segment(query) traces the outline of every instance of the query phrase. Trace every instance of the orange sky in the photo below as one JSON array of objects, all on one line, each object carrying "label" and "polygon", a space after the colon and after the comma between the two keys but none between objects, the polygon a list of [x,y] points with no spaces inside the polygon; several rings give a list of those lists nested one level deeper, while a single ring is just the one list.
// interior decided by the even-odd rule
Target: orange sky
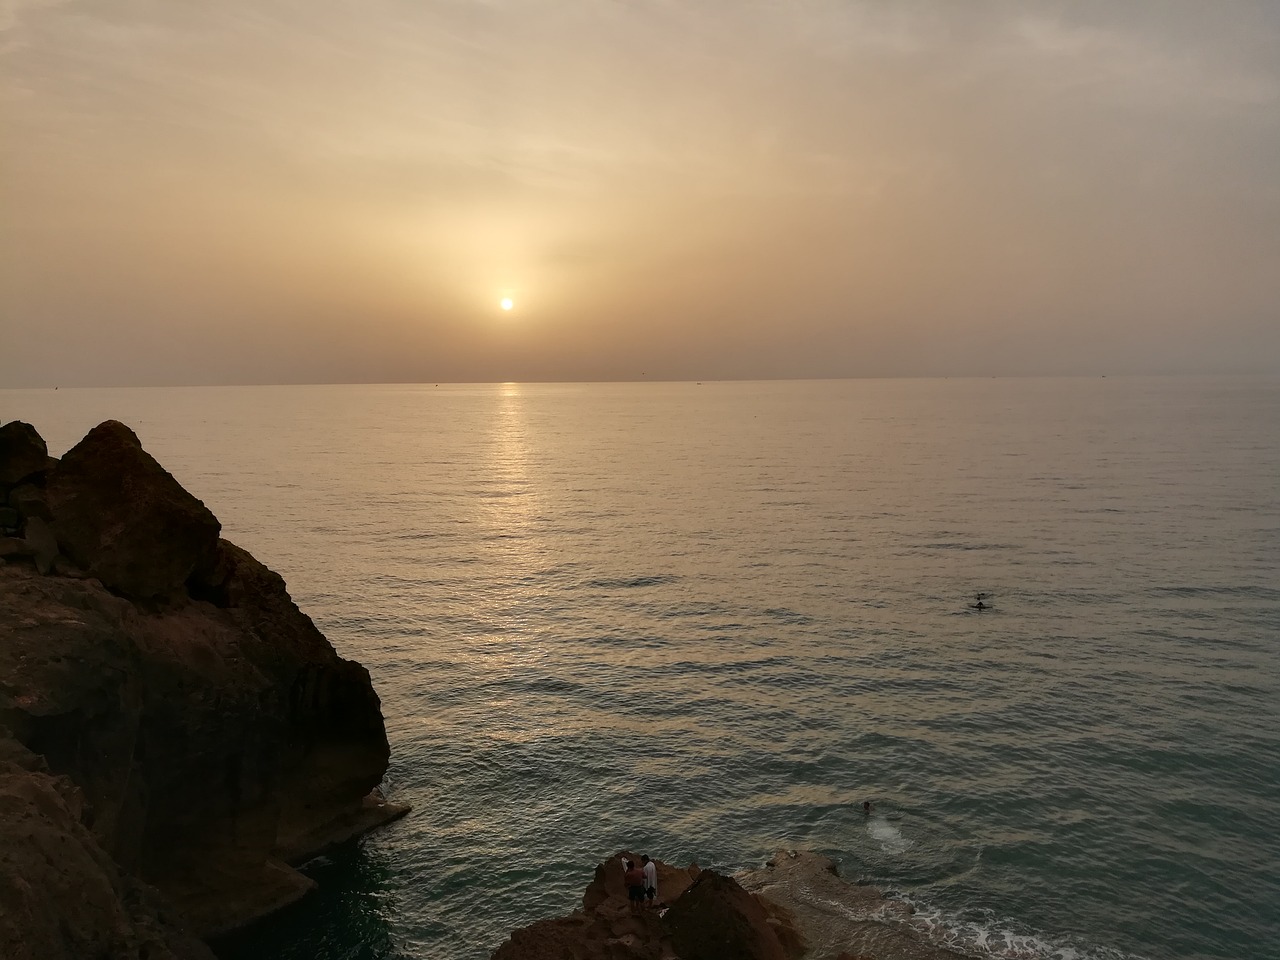
[{"label": "orange sky", "polygon": [[1280,371],[1280,6],[1272,2],[984,2],[468,0],[346,2],[253,0],[0,0],[0,386],[388,381],[561,380]]}]

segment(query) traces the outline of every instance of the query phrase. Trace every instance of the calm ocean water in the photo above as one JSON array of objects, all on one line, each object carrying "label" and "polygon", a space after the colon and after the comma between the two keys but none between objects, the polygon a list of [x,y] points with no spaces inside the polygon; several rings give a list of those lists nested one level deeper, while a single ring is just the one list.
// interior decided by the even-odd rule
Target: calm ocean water
[{"label": "calm ocean water", "polygon": [[[408,819],[311,867],[325,890],[224,950],[226,958],[485,958],[513,927],[572,909],[598,860],[625,845],[674,861],[734,868],[759,864],[778,847],[811,847],[839,858],[846,877],[873,881],[916,903],[933,937],[997,957],[1012,948],[1045,957],[1235,958],[1280,956],[1280,382],[1276,379],[1007,379],[606,385],[479,385],[0,391],[0,418],[33,421],[59,455],[97,421],[117,417],[223,521],[225,534],[276,569],[341,653],[366,663],[381,694],[394,754],[389,786],[416,809]],[[978,591],[993,593],[993,610],[969,608]]]}]

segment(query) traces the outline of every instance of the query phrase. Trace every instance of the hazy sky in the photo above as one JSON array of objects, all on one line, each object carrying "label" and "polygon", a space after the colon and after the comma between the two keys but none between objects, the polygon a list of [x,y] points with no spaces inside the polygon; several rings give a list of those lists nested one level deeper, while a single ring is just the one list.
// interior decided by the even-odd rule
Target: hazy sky
[{"label": "hazy sky", "polygon": [[1280,2],[1149,0],[1054,2],[783,0],[0,0],[0,385],[598,379],[1280,371]]}]

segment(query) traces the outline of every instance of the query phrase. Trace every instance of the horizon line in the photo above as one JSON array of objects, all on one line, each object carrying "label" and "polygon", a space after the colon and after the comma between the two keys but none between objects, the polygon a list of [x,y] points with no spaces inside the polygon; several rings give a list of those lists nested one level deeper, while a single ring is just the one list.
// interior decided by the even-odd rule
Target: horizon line
[{"label": "horizon line", "polygon": [[434,380],[411,381],[389,380],[243,381],[238,382],[49,384],[22,386],[0,386],[0,392],[75,390],[146,389],[197,389],[275,387],[407,386],[496,386],[520,384],[555,385],[658,384],[826,382],[870,380],[1024,380],[1093,379],[1279,378],[1280,371],[1182,371],[1155,373],[947,374],[913,374],[812,377],[800,376],[672,378],[600,379]]}]

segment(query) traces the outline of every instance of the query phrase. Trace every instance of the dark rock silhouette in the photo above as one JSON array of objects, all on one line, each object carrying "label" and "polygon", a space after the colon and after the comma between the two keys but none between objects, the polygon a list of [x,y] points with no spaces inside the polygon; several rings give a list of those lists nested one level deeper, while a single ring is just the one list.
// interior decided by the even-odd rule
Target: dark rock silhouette
[{"label": "dark rock silhouette", "polygon": [[214,515],[144,451],[134,432],[118,421],[107,421],[92,429],[48,474],[45,492],[57,540],[66,556],[112,591],[136,598],[162,596],[181,589],[197,566],[209,560],[217,544],[220,525]]},{"label": "dark rock silhouette", "polygon": [[[30,432],[10,431],[21,462],[0,461],[0,500],[19,511],[18,535],[0,541],[0,838],[9,839],[0,852],[0,955],[7,957],[208,957],[191,935],[208,936],[234,929],[305,894],[314,884],[290,865],[405,812],[376,793],[390,755],[378,699],[362,665],[342,659],[289,597],[282,578],[218,535],[218,520],[143,450],[130,429],[110,421],[95,429],[60,461],[36,463]],[[51,847],[69,855],[42,862]]]},{"label": "dark rock silhouette", "polygon": [[[723,958],[740,958],[744,960],[791,960],[804,954],[803,942],[790,923],[782,920],[783,914],[777,910],[771,924],[770,912],[760,900],[743,889],[735,879],[705,869],[685,894],[673,904],[665,919],[671,931],[672,944],[681,960],[719,960]],[[777,926],[783,926],[791,950],[780,939]]]},{"label": "dark rock silhouette", "polygon": [[0,486],[10,487],[35,474],[46,469],[49,461],[46,443],[33,426],[21,421],[12,421],[0,426]]}]

